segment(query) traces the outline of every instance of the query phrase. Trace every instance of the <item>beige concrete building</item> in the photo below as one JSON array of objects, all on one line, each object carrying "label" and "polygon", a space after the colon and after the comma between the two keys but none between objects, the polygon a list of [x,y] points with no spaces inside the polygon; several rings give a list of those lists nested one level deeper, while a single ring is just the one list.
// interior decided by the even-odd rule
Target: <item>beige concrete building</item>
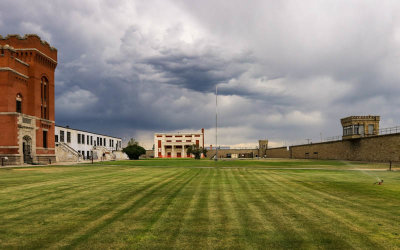
[{"label": "beige concrete building", "polygon": [[55,126],[55,134],[56,156],[57,162],[75,162],[83,160],[89,160],[93,158],[95,160],[116,160],[129,159],[122,151],[122,140],[121,138],[100,134],[71,128],[68,126],[65,127],[61,126]]},{"label": "beige concrete building", "polygon": [[343,139],[350,139],[363,137],[367,136],[378,135],[379,133],[379,126],[380,116],[373,116],[369,115],[367,116],[351,116],[344,118],[341,119],[341,123],[343,128]]},{"label": "beige concrete building", "polygon": [[190,158],[194,156],[186,153],[188,147],[194,144],[198,145],[200,147],[204,148],[204,127],[200,133],[156,133],[154,136],[154,158]]}]

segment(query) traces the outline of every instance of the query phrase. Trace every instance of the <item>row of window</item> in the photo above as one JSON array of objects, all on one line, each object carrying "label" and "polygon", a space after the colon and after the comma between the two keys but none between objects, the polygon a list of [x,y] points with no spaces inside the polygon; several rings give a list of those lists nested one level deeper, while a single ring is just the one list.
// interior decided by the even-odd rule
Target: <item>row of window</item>
[{"label": "row of window", "polygon": [[[172,140],[166,140],[166,142],[174,142]],[[182,140],[176,140],[175,142],[182,142]],[[192,140],[187,140],[184,142],[192,142]]]},{"label": "row of window", "polygon": [[[162,141],[160,140],[158,140],[158,148],[162,147],[161,146]],[[198,145],[199,147],[200,141],[198,140],[196,140],[196,145]],[[166,142],[172,142],[172,140],[166,140]],[[182,140],[176,140],[176,142],[182,142]],[[191,140],[186,140],[186,142],[191,142]],[[176,146],[177,148],[182,146]],[[169,147],[171,146],[167,146],[165,147]]]},{"label": "row of window", "polygon": [[[351,126],[347,126],[343,127],[343,136],[354,135],[363,135],[365,134],[364,125],[349,125]],[[374,126],[373,124],[369,124],[367,134],[371,135],[374,134]]]},{"label": "row of window", "polygon": [[[60,138],[58,138],[58,135],[55,135],[55,141],[57,142],[61,141],[59,142],[65,142],[65,132],[61,130],[60,131]],[[71,143],[71,132],[68,132],[67,130],[67,138],[66,142],[69,143]]]},{"label": "row of window", "polygon": [[[107,145],[107,139],[105,138],[98,137],[94,141],[93,136],[86,135],[77,133],[77,142],[78,144],[82,144],[98,146],[113,147],[111,148],[117,147],[121,148],[121,141],[116,141],[112,139],[109,139]],[[55,137],[56,142],[58,142],[58,138],[60,142],[65,142],[65,131],[61,130],[60,131],[60,137],[59,139],[57,134]],[[71,143],[71,132],[67,131],[66,135],[67,135],[66,141],[67,143]]]},{"label": "row of window", "polygon": [[[49,119],[49,96],[48,81],[46,77],[42,77],[41,82],[41,118],[45,119]],[[21,94],[17,94],[16,99],[16,112],[21,113],[22,113],[22,96]]]},{"label": "row of window", "polygon": [[91,159],[92,153],[89,151],[82,151],[78,150],[78,153],[82,155],[83,159]]},{"label": "row of window", "polygon": [[[186,136],[178,135],[173,135],[175,136],[171,135],[166,135],[165,137],[171,138],[174,137],[176,138],[181,137],[185,137],[190,138],[193,136],[191,135],[184,135]],[[192,135],[195,137],[200,137],[200,135]],[[157,137],[163,137],[163,135],[157,135]]]}]

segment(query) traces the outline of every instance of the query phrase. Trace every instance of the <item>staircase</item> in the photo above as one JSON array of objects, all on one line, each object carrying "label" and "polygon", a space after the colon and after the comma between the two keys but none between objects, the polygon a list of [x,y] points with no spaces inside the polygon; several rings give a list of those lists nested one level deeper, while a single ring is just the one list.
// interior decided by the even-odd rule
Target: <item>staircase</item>
[{"label": "staircase", "polygon": [[57,143],[56,144],[56,153],[57,161],[67,161],[65,162],[71,161],[76,162],[80,160],[82,156],[74,149],[67,144],[63,142],[59,142]]},{"label": "staircase", "polygon": [[[98,159],[107,160],[116,160],[116,157],[114,153],[106,147],[102,146],[95,146],[94,148],[93,146],[93,151],[94,157],[96,154]],[[105,158],[102,158],[103,156],[104,153]]]}]

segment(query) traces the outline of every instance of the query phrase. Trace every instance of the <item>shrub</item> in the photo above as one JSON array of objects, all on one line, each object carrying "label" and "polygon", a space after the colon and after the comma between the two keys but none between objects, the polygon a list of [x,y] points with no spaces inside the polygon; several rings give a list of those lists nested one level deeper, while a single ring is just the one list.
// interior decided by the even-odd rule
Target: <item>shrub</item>
[{"label": "shrub", "polygon": [[187,149],[187,153],[189,154],[193,154],[195,157],[195,159],[200,159],[202,152],[206,158],[206,156],[207,150],[195,144],[194,144],[192,145]]},{"label": "shrub", "polygon": [[145,154],[146,152],[146,150],[138,144],[138,142],[133,139],[131,139],[128,144],[129,145],[122,150],[122,151],[128,155],[129,159],[133,159],[135,160],[139,159],[139,156]]}]

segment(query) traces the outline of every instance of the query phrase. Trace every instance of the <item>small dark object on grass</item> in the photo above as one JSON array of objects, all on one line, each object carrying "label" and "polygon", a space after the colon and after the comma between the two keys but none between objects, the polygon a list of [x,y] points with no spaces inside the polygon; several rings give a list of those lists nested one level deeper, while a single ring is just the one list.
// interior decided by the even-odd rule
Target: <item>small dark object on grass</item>
[{"label": "small dark object on grass", "polygon": [[384,181],[383,179],[379,181],[374,183],[375,184],[382,185]]}]

